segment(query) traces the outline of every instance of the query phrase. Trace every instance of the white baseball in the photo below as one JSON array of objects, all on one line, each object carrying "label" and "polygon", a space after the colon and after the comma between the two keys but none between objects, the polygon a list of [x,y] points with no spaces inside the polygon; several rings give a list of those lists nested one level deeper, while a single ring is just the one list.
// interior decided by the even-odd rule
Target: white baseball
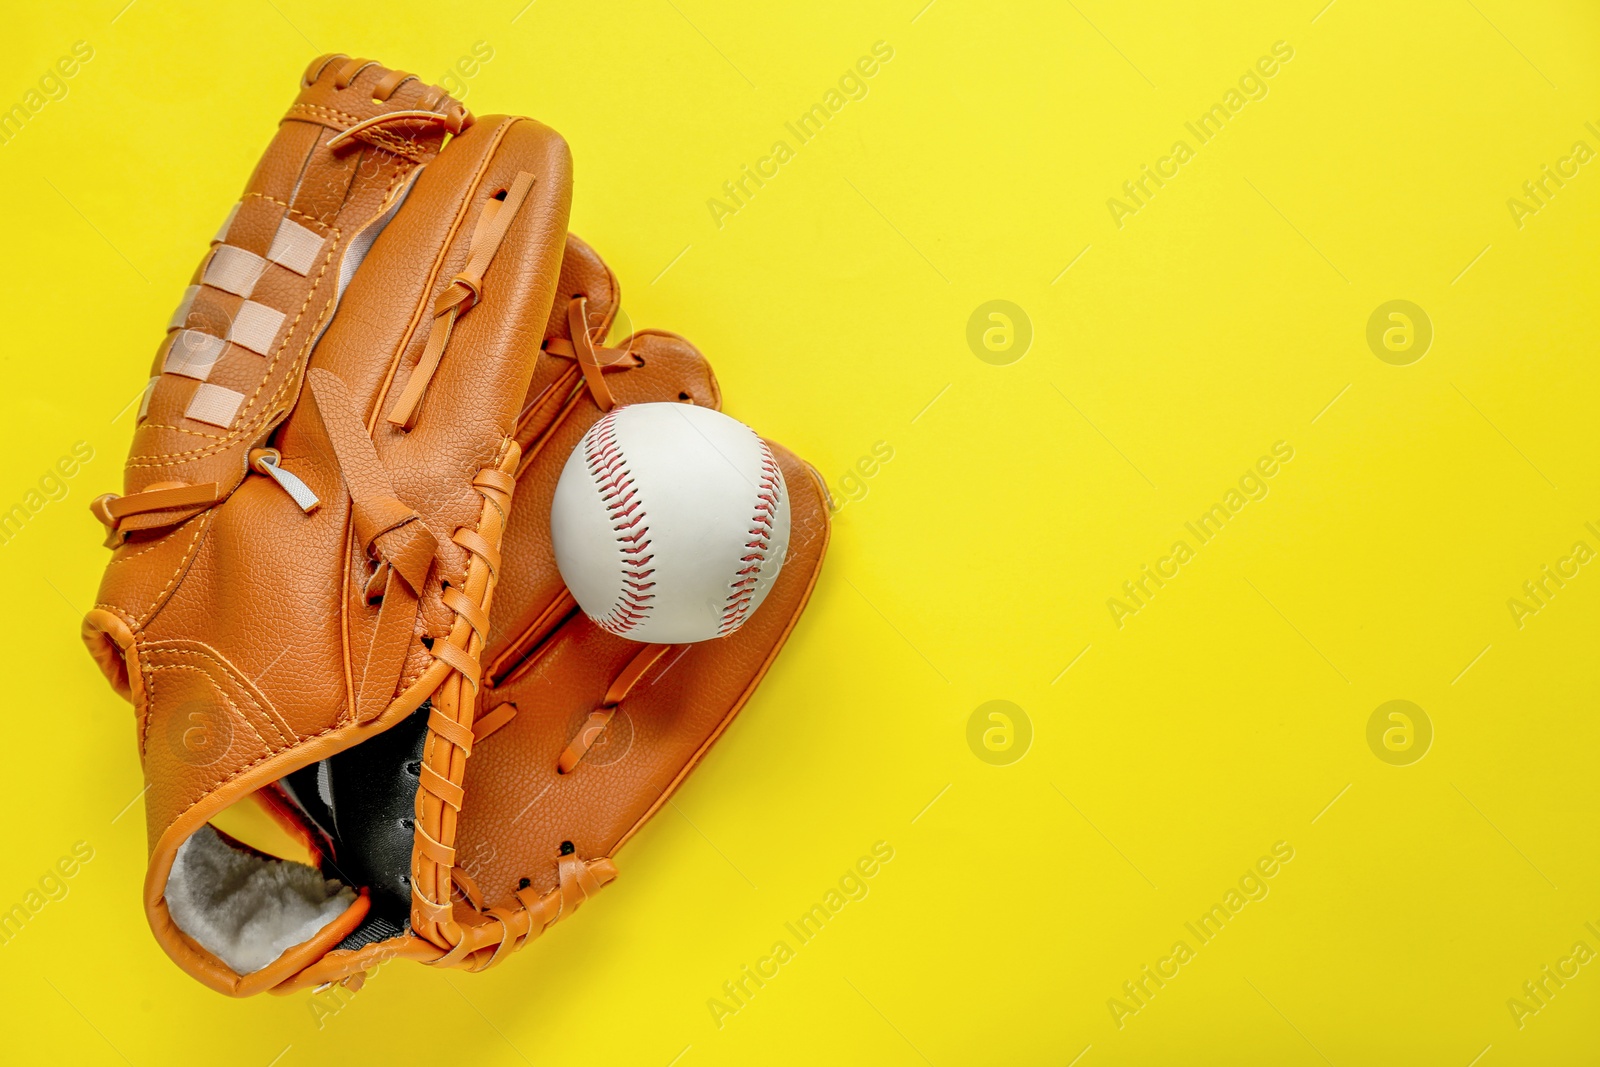
[{"label": "white baseball", "polygon": [[567,461],[554,494],[551,517],[554,553],[561,575],[578,604],[597,624],[614,634],[647,643],[688,643],[731,634],[760,606],[781,569],[790,535],[790,504],[782,475],[767,444],[748,426],[709,408],[671,402],[635,404],[612,409],[586,432]]}]

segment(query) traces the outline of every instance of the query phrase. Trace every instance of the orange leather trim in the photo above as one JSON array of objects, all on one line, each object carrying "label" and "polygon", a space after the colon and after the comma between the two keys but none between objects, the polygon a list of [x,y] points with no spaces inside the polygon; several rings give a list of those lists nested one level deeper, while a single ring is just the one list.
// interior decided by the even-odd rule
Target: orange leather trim
[{"label": "orange leather trim", "polygon": [[87,613],[81,626],[82,637],[97,664],[119,694],[126,699],[133,700],[129,678],[138,677],[139,670],[134,635],[127,623],[120,617],[104,609],[96,608]]},{"label": "orange leather trim", "polygon": [[474,742],[480,742],[510,721],[517,713],[516,704],[502,703],[475,721],[472,728],[472,737]]},{"label": "orange leather trim", "polygon": [[[457,816],[462,802],[461,783],[471,745],[463,746],[461,733],[431,728],[424,746],[423,771],[417,796],[414,849],[412,859],[412,929],[419,936],[447,950],[461,940],[460,928],[440,904],[450,900]],[[451,651],[434,663],[452,670],[433,696],[433,715],[469,731],[476,711],[479,663],[485,639],[469,618],[459,612],[445,642],[435,642],[435,656]],[[497,579],[491,561],[497,560],[505,520],[512,500],[505,479],[476,477],[473,484],[484,499],[477,530],[459,529],[454,539],[471,553],[466,580],[459,593],[488,613]],[[520,449],[508,438],[496,469],[509,475],[520,465]],[[450,862],[441,861],[442,850],[448,850]]]},{"label": "orange leather trim", "polygon": [[213,504],[218,498],[219,489],[216,483],[186,484],[158,483],[156,487],[125,496],[99,498],[104,501],[103,510],[92,505],[91,509],[98,517],[103,513],[118,521],[131,516],[159,510]]}]

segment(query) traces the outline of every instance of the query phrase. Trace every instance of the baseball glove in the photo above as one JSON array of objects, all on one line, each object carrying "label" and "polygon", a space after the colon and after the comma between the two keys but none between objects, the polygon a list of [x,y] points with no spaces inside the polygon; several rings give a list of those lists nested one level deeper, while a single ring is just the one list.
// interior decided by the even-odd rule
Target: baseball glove
[{"label": "baseball glove", "polygon": [[[578,610],[555,568],[548,511],[561,466],[581,434],[613,404],[659,399],[718,406],[721,398],[706,360],[680,337],[645,331],[610,349],[601,344],[618,309],[616,279],[589,247],[566,234],[572,164],[561,137],[529,118],[474,118],[442,90],[370,62],[332,55],[315,61],[240,202],[219,231],[170,323],[141,403],[123,491],[93,502],[113,555],[82,634],[98,665],[135,708],[151,849],[144,904],[158,943],[207,986],[237,996],[348,981],[390,957],[479,969],[498,961],[615,877],[614,853],[669,796],[745,702],[796,621],[819,571],[828,531],[825,490],[808,466],[774,446],[792,502],[790,555],[768,599],[735,634],[696,646],[639,645],[600,630]],[[250,796],[304,844],[306,862],[262,854],[209,825],[213,816]]]}]

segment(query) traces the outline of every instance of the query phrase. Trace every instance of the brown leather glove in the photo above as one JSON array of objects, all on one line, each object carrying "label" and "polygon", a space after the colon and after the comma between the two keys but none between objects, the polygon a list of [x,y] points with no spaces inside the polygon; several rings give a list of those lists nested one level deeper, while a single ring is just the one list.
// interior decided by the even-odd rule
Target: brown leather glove
[{"label": "brown leather glove", "polygon": [[[824,484],[809,465],[770,441],[790,495],[791,539],[783,569],[767,598],[744,626],[727,637],[691,645],[641,645],[602,631],[578,609],[556,571],[550,533],[551,502],[562,466],[584,432],[614,404],[670,400],[720,408],[720,391],[705,357],[682,337],[659,330],[640,331],[611,348],[599,346],[619,308],[617,280],[588,246],[570,235],[545,349],[514,432],[522,454],[491,617],[477,717],[469,736],[420,713],[393,733],[412,739],[406,744],[336,756],[327,775],[343,835],[340,865],[369,872],[368,885],[389,885],[389,895],[375,890],[375,917],[346,942],[295,977],[285,990],[355,976],[395,955],[483,969],[572,911],[616,875],[614,854],[662,806],[749,698],[794,626],[815,584],[827,543],[829,512]],[[415,848],[408,829],[395,841],[395,810],[373,813],[365,801],[377,783],[394,783],[415,800]],[[397,881],[408,887],[409,936],[390,918]],[[366,818],[348,818],[344,796],[368,809]],[[395,878],[395,855],[405,853],[410,880]]]},{"label": "brown leather glove", "polygon": [[[571,162],[561,137],[528,118],[473,118],[441,90],[375,64],[338,56],[316,60],[240,202],[209,249],[158,351],[126,468],[125,492],[93,503],[114,552],[83,638],[113,685],[134,702],[151,843],[145,908],[159,943],[208,986],[236,996],[349,977],[390,956],[484,967],[580,902],[614,874],[609,857],[668,795],[749,695],[805,603],[827,539],[822,489],[807,467],[778,450],[793,499],[790,559],[768,601],[736,635],[687,650],[639,646],[598,631],[576,612],[555,571],[549,537],[549,502],[564,456],[602,408],[618,400],[718,401],[715,382],[697,351],[672,335],[644,334],[616,350],[596,347],[616,311],[615,279],[586,246],[566,238]],[[308,845],[310,865],[266,857],[208,826],[211,817],[246,795],[261,801]],[[405,867],[385,853],[384,823],[404,829]]]}]

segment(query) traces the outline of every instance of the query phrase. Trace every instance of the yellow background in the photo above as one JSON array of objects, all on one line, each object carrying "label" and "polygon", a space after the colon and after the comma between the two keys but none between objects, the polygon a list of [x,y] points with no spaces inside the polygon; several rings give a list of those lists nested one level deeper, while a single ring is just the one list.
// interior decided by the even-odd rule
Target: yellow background
[{"label": "yellow background", "polygon": [[[1438,1064],[1590,1063],[1600,1036],[1600,964],[1589,963],[1519,1028],[1506,1002],[1600,926],[1596,759],[1600,566],[1592,562],[1519,628],[1506,602],[1600,526],[1595,305],[1600,163],[1591,162],[1519,229],[1506,201],[1600,126],[1600,16],[1592,4],[1465,0],[1118,4],[926,2],[490,4],[101,2],[14,7],[0,46],[0,106],[10,106],[80,39],[95,55],[0,153],[7,305],[0,508],[18,502],[79,439],[97,456],[0,551],[11,616],[0,909],[16,904],[78,840],[95,855],[0,953],[5,1059],[80,1063],[611,1063]],[[318,52],[349,51],[439,79],[479,41],[494,53],[464,84],[472,109],[534,114],[570,139],[578,168],[572,224],[617,270],[632,321],[684,332],[714,361],[731,411],[814,462],[840,499],[831,554],[809,611],[760,693],[672,806],[621,854],[622,877],[578,917],[485,976],[389,964],[357,995],[224,1000],[183,975],[153,944],[138,904],[146,843],[129,719],[76,640],[105,556],[85,503],[119,484],[132,400],[180,290]],[[1279,440],[1294,460],[1120,629],[1106,605]],[[1367,318],[1391,298],[1423,307],[1436,335],[1421,361],[1394,367],[1368,349]],[[1367,746],[1368,717],[1393,698],[1421,706],[1435,734],[1421,762],[1393,767]],[[968,316],[994,298],[1024,308],[1035,337],[1023,359],[996,367],[967,347]],[[968,718],[991,699],[1019,705],[1034,734],[1023,759],[995,767],[968,748]],[[784,930],[879,840],[895,855],[809,945]],[[1209,945],[1185,931],[1279,840],[1295,855]],[[1294,55],[1209,145],[1184,130],[1280,40]],[[880,40],[894,57],[803,147],[784,130]],[[1106,202],[1182,137],[1197,154],[1119,229]],[[1120,1029],[1106,1003],[1182,938],[1196,956]],[[782,138],[795,157],[719,228],[706,202]],[[782,938],[796,955],[719,1029],[707,1002]],[[868,479],[844,477],[881,441],[894,452]]]}]

